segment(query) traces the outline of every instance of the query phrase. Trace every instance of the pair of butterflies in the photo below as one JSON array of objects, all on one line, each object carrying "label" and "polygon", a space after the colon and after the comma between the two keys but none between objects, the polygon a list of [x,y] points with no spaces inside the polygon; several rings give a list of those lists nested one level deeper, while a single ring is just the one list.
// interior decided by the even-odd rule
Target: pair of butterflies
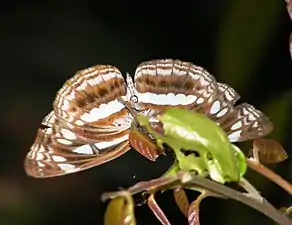
[{"label": "pair of butterflies", "polygon": [[170,59],[162,59],[143,62],[136,69],[134,80],[128,73],[125,81],[120,71],[115,67],[108,65],[97,65],[78,72],[70,79],[66,81],[62,88],[58,91],[53,104],[53,110],[44,118],[38,131],[36,139],[25,159],[25,170],[28,175],[38,178],[58,176],[76,172],[96,166],[117,158],[132,148],[128,137],[131,131],[131,124],[137,113],[152,116],[170,107],[178,107],[196,111],[205,114],[223,128],[231,142],[246,141],[264,136],[273,130],[272,124],[264,114],[247,103],[243,103],[235,106],[236,102],[240,97],[234,89],[225,84],[217,82],[214,77],[203,68],[188,62]]}]

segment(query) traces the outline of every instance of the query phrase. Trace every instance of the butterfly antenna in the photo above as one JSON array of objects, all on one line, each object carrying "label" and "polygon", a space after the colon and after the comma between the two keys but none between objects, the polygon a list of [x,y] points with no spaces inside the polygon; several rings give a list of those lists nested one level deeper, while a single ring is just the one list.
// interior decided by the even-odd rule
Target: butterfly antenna
[{"label": "butterfly antenna", "polygon": [[132,115],[135,120],[135,116],[136,117],[138,113],[133,107],[133,103],[130,101],[126,101],[123,99],[119,97],[118,100],[118,101],[124,105],[129,111]]}]

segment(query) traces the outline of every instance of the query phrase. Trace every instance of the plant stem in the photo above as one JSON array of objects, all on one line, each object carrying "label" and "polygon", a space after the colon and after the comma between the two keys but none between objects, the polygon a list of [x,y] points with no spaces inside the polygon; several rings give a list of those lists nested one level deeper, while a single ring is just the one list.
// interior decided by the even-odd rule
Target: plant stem
[{"label": "plant stem", "polygon": [[160,207],[157,203],[154,196],[154,193],[149,196],[151,197],[149,197],[147,202],[148,206],[156,217],[160,222],[163,225],[171,225],[171,224],[164,213]]},{"label": "plant stem", "polygon": [[191,185],[198,186],[205,189],[218,194],[231,198],[249,206],[255,209],[264,214],[276,222],[282,225],[292,225],[292,220],[291,220],[287,217],[283,215],[276,209],[266,200],[264,198],[260,201],[254,198],[248,196],[243,193],[237,191],[213,181],[203,178],[196,176],[194,176],[192,180],[188,182],[188,185]]},{"label": "plant stem", "polygon": [[[133,195],[142,192],[148,192],[153,193],[162,190],[172,189],[181,186],[188,188],[196,187],[205,190],[212,192],[212,193],[236,200],[253,208],[257,210],[270,218],[279,224],[284,225],[292,225],[292,221],[286,216],[282,214],[276,209],[266,200],[263,197],[261,200],[232,189],[226,186],[211,180],[198,176],[194,176],[189,173],[185,172],[178,172],[176,176],[168,177],[163,177],[156,179],[148,181],[139,182],[126,190]],[[120,195],[119,192],[113,192],[109,193],[104,193],[102,196],[103,202],[107,199],[116,197]]]},{"label": "plant stem", "polygon": [[285,190],[291,195],[292,195],[292,185],[280,176],[260,163],[256,161],[253,159],[247,158],[247,163],[250,168],[261,174],[269,179],[281,187]]}]

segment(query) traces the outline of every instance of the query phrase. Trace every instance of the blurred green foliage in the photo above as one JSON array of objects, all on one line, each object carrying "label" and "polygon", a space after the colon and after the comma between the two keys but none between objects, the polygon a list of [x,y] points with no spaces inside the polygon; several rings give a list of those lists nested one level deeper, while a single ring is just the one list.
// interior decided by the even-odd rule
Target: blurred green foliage
[{"label": "blurred green foliage", "polygon": [[253,77],[251,77],[252,72],[261,62],[270,49],[270,42],[274,32],[277,31],[277,26],[282,17],[280,15],[283,5],[280,1],[272,0],[268,1],[264,0],[238,0],[236,1],[231,1],[223,16],[223,21],[219,29],[218,42],[217,63],[218,61],[218,76],[228,82],[233,87],[241,93],[246,89]]},{"label": "blurred green foliage", "polygon": [[278,140],[279,142],[284,141],[286,134],[286,130],[290,128],[286,125],[288,125],[290,120],[292,119],[290,118],[291,112],[291,108],[292,90],[287,90],[289,91],[285,92],[276,98],[274,98],[267,102],[264,102],[262,107],[261,107],[264,112],[272,119],[273,124],[275,124],[274,130],[273,131],[271,135],[274,139]]}]

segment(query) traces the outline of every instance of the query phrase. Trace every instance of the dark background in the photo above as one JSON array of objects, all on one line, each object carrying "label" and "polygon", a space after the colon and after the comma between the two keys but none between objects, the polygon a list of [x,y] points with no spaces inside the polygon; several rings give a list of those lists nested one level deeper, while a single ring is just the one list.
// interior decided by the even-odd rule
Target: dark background
[{"label": "dark background", "polygon": [[[106,204],[100,201],[100,196],[103,192],[129,186],[140,180],[155,178],[162,174],[171,162],[171,159],[161,159],[155,164],[148,161],[133,151],[105,165],[72,175],[47,179],[34,179],[26,176],[23,167],[24,157],[34,140],[39,123],[50,110],[56,91],[77,71],[95,64],[110,64],[118,67],[123,73],[128,72],[133,74],[137,65],[142,61],[157,58],[175,58],[191,62],[204,67],[218,79],[231,85],[241,94],[243,101],[247,101],[266,113],[274,123],[275,129],[270,136],[280,141],[288,152],[292,155],[291,124],[292,65],[288,42],[292,22],[287,12],[284,0],[226,0],[190,1],[186,0],[174,1],[96,1],[22,2],[11,2],[6,6],[3,1],[0,8],[0,42],[1,66],[0,75],[1,111],[0,212],[0,225],[13,225],[28,224],[33,225],[72,224],[102,224]],[[210,198],[202,202],[201,217],[201,224],[216,224],[220,223],[241,225],[254,224],[274,224],[271,220],[256,211],[237,202]],[[269,181],[253,173],[248,173],[248,177],[267,199],[278,208],[292,204],[292,197]],[[174,204],[171,192],[166,192],[157,199],[173,224],[187,224]],[[136,209],[138,225],[160,224],[145,206]],[[282,176],[292,182],[292,160],[287,161],[272,167]]]}]

